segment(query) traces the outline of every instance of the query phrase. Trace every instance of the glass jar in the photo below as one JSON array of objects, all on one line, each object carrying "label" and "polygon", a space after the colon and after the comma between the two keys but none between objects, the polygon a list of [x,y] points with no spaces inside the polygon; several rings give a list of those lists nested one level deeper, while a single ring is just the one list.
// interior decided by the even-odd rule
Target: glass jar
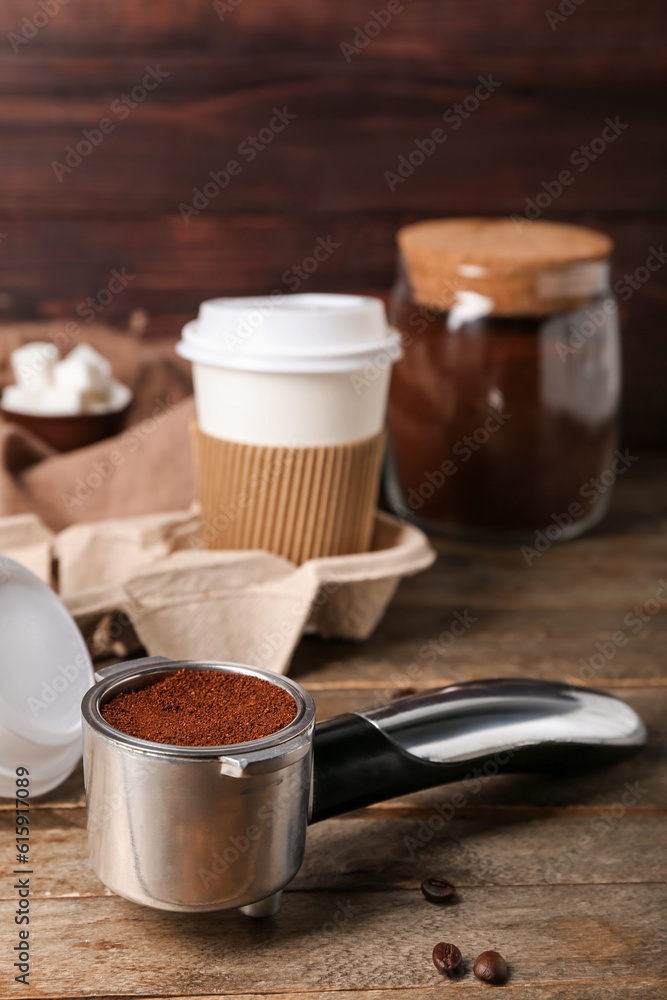
[{"label": "glass jar", "polygon": [[393,510],[423,526],[463,537],[536,544],[572,538],[597,523],[606,512],[614,479],[625,467],[615,448],[620,389],[620,352],[617,307],[609,288],[611,240],[599,232],[555,223],[502,220],[463,219],[423,222],[399,231],[400,273],[390,301],[390,321],[401,331],[403,355],[394,368],[389,405],[390,444],[386,488]]}]

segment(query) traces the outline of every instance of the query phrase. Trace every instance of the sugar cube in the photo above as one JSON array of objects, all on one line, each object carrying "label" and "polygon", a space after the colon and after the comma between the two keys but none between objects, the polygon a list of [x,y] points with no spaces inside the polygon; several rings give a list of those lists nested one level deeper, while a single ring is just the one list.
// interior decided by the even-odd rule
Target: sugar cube
[{"label": "sugar cube", "polygon": [[98,370],[105,380],[109,380],[112,376],[112,368],[110,362],[91,346],[86,343],[81,343],[74,348],[67,356],[65,360],[73,360],[82,361]]},{"label": "sugar cube", "polygon": [[35,389],[52,384],[54,369],[61,355],[55,344],[46,342],[33,342],[21,346],[12,352],[11,359],[11,364],[16,384]]},{"label": "sugar cube", "polygon": [[68,356],[55,367],[54,376],[54,384],[62,389],[74,390],[85,393],[98,393],[105,390],[109,377],[101,370],[100,366],[81,355],[77,355],[72,351]]},{"label": "sugar cube", "polygon": [[30,413],[35,411],[35,407],[38,406],[38,394],[31,391],[22,385],[7,385],[3,391],[2,396],[2,407],[7,410],[20,413]]},{"label": "sugar cube", "polygon": [[101,413],[122,409],[132,399],[130,390],[113,378],[111,364],[87,343],[78,344],[62,361],[57,347],[49,343],[37,342],[25,345],[13,352],[11,361],[17,385],[8,386],[3,393],[2,402],[6,410],[48,416]]}]

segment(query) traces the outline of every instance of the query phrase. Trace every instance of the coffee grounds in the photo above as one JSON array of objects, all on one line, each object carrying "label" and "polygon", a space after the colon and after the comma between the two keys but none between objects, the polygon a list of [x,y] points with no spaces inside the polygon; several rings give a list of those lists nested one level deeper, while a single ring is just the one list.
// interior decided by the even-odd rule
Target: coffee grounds
[{"label": "coffee grounds", "polygon": [[220,746],[240,743],[265,737],[285,727],[295,718],[297,710],[293,697],[284,689],[264,680],[248,675],[210,670],[181,669],[140,689],[118,694],[101,708],[101,714],[109,724],[123,733],[152,742],[182,746]]}]

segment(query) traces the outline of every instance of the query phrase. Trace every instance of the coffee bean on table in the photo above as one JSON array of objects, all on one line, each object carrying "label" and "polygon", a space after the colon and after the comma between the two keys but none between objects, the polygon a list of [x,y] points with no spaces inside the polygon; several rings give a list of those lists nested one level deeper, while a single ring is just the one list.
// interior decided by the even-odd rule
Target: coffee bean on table
[{"label": "coffee bean on table", "polygon": [[433,962],[435,966],[439,971],[448,973],[453,971],[458,968],[461,962],[462,958],[461,952],[456,945],[450,943],[440,942],[435,947],[432,954]]},{"label": "coffee bean on table", "polygon": [[430,877],[421,882],[421,890],[426,899],[433,903],[440,904],[452,898],[456,892],[455,886],[442,878]]},{"label": "coffee bean on table", "polygon": [[417,693],[417,689],[413,687],[403,687],[401,688],[397,688],[390,696],[392,700],[399,699],[410,696]]},{"label": "coffee bean on table", "polygon": [[499,985],[505,983],[508,977],[508,968],[506,963],[502,956],[496,951],[491,950],[483,952],[479,955],[474,964],[473,970],[476,977],[485,982],[495,985]]}]

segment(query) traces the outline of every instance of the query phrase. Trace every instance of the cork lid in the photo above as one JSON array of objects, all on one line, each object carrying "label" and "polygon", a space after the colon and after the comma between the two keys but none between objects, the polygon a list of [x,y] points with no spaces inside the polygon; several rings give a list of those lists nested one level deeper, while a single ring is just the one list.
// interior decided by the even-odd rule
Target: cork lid
[{"label": "cork lid", "polygon": [[587,228],[553,222],[512,219],[461,218],[431,220],[404,227],[397,236],[414,300],[419,304],[446,310],[461,300],[460,292],[474,293],[489,300],[485,313],[498,315],[539,315],[579,308],[608,287],[609,261],[614,244],[607,235]]}]

